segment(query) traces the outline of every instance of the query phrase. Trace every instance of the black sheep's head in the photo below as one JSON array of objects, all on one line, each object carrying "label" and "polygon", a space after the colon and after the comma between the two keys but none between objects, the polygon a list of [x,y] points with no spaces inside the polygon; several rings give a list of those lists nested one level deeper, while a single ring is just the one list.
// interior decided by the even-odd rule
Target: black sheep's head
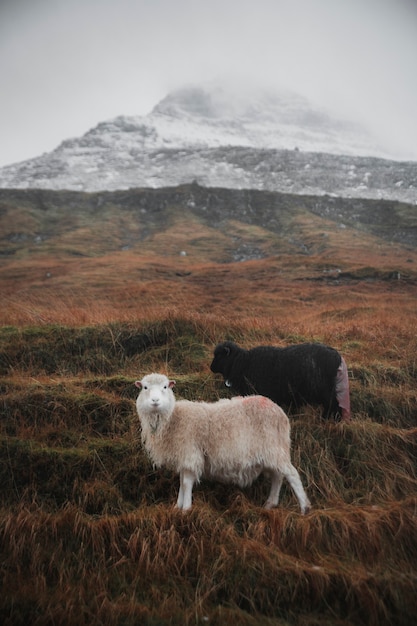
[{"label": "black sheep's head", "polygon": [[223,375],[226,380],[230,373],[234,359],[239,348],[233,341],[226,341],[217,345],[214,351],[214,357],[209,369],[214,373],[219,373]]}]

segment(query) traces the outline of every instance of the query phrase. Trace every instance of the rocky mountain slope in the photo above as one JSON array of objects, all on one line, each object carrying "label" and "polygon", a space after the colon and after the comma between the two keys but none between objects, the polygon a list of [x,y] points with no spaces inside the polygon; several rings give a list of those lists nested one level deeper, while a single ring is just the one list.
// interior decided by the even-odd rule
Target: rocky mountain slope
[{"label": "rocky mountain slope", "polygon": [[188,88],[169,94],[146,116],[122,116],[101,123],[81,137],[67,140],[50,153],[0,169],[0,188],[35,188],[95,191],[148,187],[156,188],[198,181],[199,185],[240,189],[254,189],[316,195],[328,194],[345,197],[380,198],[417,202],[417,164],[413,162],[400,162],[388,159],[387,154],[364,130],[353,124],[334,119],[299,96],[292,94],[273,95],[263,94],[254,99],[246,94],[232,97],[220,89],[209,91],[198,88]]}]

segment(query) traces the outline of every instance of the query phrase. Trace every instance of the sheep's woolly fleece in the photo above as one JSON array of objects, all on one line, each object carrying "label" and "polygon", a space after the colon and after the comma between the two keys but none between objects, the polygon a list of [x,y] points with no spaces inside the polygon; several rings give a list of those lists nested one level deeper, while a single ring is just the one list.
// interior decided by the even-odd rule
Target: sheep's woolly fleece
[{"label": "sheep's woolly fleece", "polygon": [[272,476],[271,492],[266,505],[270,508],[278,503],[279,491],[284,476],[288,479],[298,499],[303,513],[310,507],[297,471],[291,464],[290,451],[290,427],[288,418],[281,408],[267,398],[261,396],[235,397],[231,399],[223,399],[213,403],[180,400],[176,402],[172,389],[175,383],[162,374],[152,374],[135,383],[141,390],[136,404],[142,430],[142,442],[155,466],[164,466],[180,474],[179,502],[185,489],[187,495],[190,489],[184,487],[184,472],[191,485],[203,476],[243,487],[250,485],[264,470]]}]

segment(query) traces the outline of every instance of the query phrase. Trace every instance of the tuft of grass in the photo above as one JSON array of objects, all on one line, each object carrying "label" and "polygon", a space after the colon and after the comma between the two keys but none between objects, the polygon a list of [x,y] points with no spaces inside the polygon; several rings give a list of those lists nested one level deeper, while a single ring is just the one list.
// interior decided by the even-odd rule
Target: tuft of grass
[{"label": "tuft of grass", "polygon": [[[134,623],[139,615],[164,623],[197,623],[234,614],[245,623],[274,620],[291,623],[300,612],[295,607],[302,606],[301,616],[315,615],[330,623],[338,615],[349,623],[376,624],[388,621],[394,613],[400,623],[405,623],[406,607],[412,606],[414,594],[412,560],[403,552],[400,557],[393,547],[392,532],[398,542],[415,540],[414,507],[410,501],[406,507],[331,510],[312,514],[305,519],[285,511],[263,512],[255,518],[241,502],[236,503],[220,518],[208,505],[197,504],[187,516],[159,505],[115,516],[110,514],[94,519],[71,504],[56,513],[46,513],[34,504],[1,516],[1,541],[8,544],[5,581],[23,603],[16,603],[15,615],[22,611],[31,616],[35,605],[40,615],[61,614],[63,606],[72,615],[77,604],[82,623]],[[393,585],[387,586],[386,569],[393,556],[402,569]],[[11,607],[7,597],[3,595],[0,605],[4,616]],[[19,587],[13,575],[16,563],[20,563]],[[380,550],[387,540],[392,546],[388,553]],[[98,598],[107,598],[106,611],[102,611],[103,601]],[[130,615],[125,613],[129,597]]]}]

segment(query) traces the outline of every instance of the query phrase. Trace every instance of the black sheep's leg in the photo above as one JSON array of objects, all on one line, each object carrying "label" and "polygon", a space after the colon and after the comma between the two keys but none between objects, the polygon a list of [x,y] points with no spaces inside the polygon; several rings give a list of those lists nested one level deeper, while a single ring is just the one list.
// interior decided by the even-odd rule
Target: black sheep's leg
[{"label": "black sheep's leg", "polygon": [[326,420],[332,418],[336,420],[340,420],[341,416],[341,409],[339,406],[336,396],[335,390],[333,390],[331,394],[323,401],[323,412],[322,417]]}]

